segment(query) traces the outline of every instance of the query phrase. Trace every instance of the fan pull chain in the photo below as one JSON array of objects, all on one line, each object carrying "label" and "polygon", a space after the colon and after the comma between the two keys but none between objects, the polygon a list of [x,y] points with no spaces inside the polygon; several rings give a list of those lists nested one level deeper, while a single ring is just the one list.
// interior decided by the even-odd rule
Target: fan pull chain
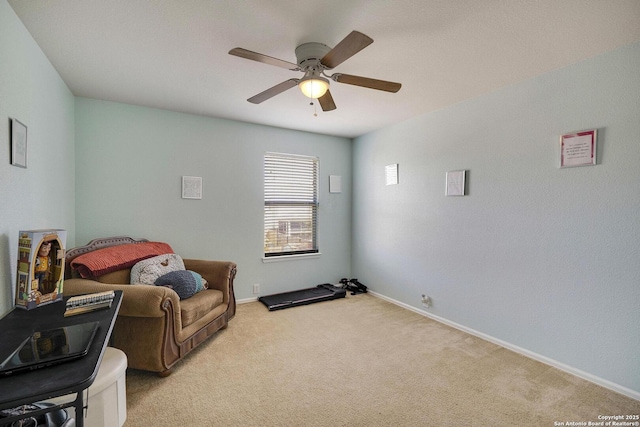
[{"label": "fan pull chain", "polygon": [[[311,101],[313,102],[310,103],[313,105],[314,109],[314,117],[317,117],[317,111],[316,102]],[[318,99],[313,97],[314,93],[313,94],[315,86],[316,85],[311,85],[311,95],[312,100],[313,100]]]}]

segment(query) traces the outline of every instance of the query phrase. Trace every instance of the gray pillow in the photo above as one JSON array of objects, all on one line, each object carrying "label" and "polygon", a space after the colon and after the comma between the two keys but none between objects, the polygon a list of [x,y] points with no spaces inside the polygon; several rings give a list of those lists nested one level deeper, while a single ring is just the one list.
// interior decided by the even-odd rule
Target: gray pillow
[{"label": "gray pillow", "polygon": [[164,286],[172,289],[177,293],[181,300],[189,298],[198,292],[204,289],[203,280],[200,274],[196,272],[188,270],[179,270],[177,271],[170,272],[161,276],[155,281],[155,285],[160,286]]}]

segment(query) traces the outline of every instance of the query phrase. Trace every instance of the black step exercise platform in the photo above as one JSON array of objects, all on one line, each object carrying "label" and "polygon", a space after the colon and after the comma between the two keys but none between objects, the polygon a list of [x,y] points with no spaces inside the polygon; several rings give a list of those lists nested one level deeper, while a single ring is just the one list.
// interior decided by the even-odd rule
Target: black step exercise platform
[{"label": "black step exercise platform", "polygon": [[264,304],[271,311],[319,302],[342,298],[346,297],[346,291],[339,287],[334,286],[330,284],[322,284],[315,287],[260,297],[258,300]]}]

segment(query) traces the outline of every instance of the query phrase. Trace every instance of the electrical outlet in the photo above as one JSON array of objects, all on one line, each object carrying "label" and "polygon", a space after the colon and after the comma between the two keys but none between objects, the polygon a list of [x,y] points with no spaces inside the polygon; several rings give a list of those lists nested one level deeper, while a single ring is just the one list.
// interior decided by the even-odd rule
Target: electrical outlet
[{"label": "electrical outlet", "polygon": [[432,304],[431,299],[430,297],[424,294],[422,294],[422,304],[423,306],[428,308],[431,307]]},{"label": "electrical outlet", "polygon": [[260,284],[254,284],[253,287],[253,294],[259,294],[260,292]]}]

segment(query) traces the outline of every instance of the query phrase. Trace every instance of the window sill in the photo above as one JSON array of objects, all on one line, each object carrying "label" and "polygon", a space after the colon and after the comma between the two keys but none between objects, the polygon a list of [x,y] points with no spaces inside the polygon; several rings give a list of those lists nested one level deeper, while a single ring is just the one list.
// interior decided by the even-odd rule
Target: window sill
[{"label": "window sill", "polygon": [[287,255],[268,257],[263,257],[262,260],[263,263],[281,262],[286,261],[290,261],[304,259],[308,259],[319,258],[322,254],[318,252],[318,253],[301,254],[295,255]]}]

